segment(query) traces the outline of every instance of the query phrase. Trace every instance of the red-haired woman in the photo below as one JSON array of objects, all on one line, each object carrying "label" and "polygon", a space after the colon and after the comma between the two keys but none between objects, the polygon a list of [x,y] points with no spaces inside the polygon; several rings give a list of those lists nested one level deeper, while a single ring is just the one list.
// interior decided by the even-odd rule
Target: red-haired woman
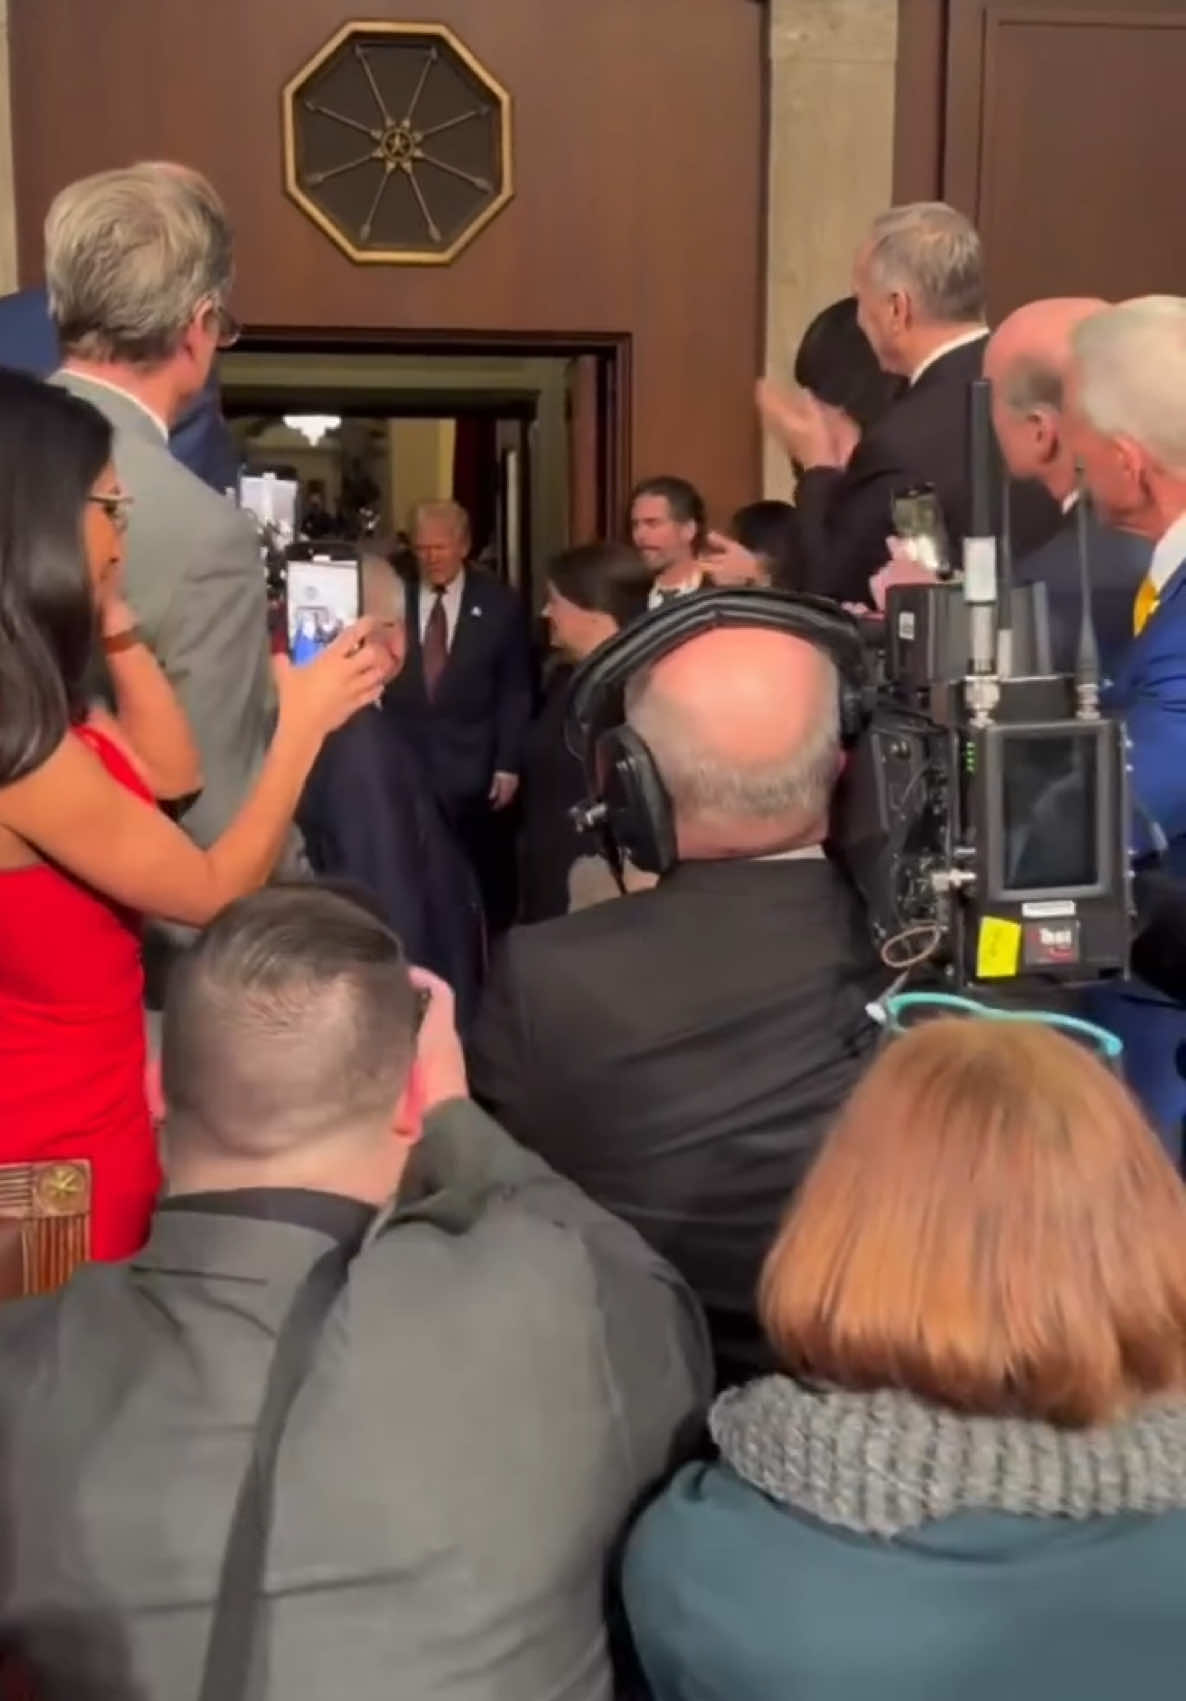
[{"label": "red-haired woman", "polygon": [[723,1395],[711,1416],[721,1461],[683,1470],[634,1531],[625,1565],[626,1604],[656,1701],[899,1701],[1150,1701],[1182,1695],[1186,1640],[1186,1191],[1126,1091],[1098,1060],[1060,1034],[1032,1023],[938,1019],[891,1043],[853,1096],[798,1197],[767,1262],[760,1293],[765,1326],[785,1372]]}]

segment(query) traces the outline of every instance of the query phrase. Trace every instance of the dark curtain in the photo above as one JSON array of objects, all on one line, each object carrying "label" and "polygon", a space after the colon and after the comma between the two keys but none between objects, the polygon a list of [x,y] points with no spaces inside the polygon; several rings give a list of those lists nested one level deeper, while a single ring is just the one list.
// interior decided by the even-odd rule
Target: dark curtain
[{"label": "dark curtain", "polygon": [[496,435],[497,421],[492,415],[464,415],[456,420],[453,484],[454,498],[467,510],[471,521],[473,552],[477,556],[493,538],[497,512],[498,468]]}]

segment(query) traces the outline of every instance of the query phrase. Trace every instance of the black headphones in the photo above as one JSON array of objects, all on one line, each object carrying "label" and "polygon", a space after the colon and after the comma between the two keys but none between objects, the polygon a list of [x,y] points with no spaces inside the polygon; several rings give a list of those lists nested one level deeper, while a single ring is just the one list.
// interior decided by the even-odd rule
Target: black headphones
[{"label": "black headphones", "polygon": [[677,863],[676,831],[670,799],[647,744],[624,722],[623,693],[627,680],[692,639],[717,627],[768,628],[794,635],[822,650],[836,665],[840,683],[839,712],[842,744],[849,748],[867,725],[873,705],[874,675],[858,622],[834,603],[822,598],[763,589],[719,589],[677,597],[619,632],[579,665],[570,686],[566,705],[565,736],[569,749],[582,761],[588,800],[571,813],[578,828],[601,831],[611,863],[619,874],[625,854],[641,870],[662,874]]}]

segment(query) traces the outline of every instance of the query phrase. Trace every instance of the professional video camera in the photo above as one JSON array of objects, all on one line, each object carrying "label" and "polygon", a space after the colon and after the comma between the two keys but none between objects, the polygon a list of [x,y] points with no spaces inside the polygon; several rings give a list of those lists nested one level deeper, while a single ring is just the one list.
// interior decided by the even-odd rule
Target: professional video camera
[{"label": "professional video camera", "polygon": [[1007,493],[1001,517],[1005,544],[999,547],[992,515],[995,492],[1008,488],[1000,474],[991,424],[991,386],[979,380],[970,396],[972,525],[963,545],[963,576],[892,588],[888,593],[881,675],[871,722],[853,750],[838,801],[832,844],[867,901],[877,944],[888,967],[903,971],[930,964],[954,985],[999,984],[1025,976],[1083,983],[1124,974],[1131,938],[1128,775],[1123,725],[1100,712],[1098,650],[1092,617],[1086,546],[1086,496],[1079,504],[1082,612],[1075,674],[1061,677],[1050,669],[1044,586],[1014,590],[1009,562]]}]

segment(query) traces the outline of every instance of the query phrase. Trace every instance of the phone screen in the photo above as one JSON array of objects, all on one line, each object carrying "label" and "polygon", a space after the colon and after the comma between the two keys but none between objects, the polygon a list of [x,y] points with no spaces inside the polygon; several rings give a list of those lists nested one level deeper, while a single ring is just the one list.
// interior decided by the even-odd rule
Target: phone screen
[{"label": "phone screen", "polygon": [[357,559],[314,558],[309,560],[288,562],[285,606],[288,653],[295,666],[315,660],[360,614],[360,567]]},{"label": "phone screen", "polygon": [[282,551],[292,545],[296,538],[299,486],[295,480],[282,479],[270,474],[255,475],[244,473],[240,479],[239,494],[240,506],[253,516],[261,536],[270,540],[274,547]]}]

